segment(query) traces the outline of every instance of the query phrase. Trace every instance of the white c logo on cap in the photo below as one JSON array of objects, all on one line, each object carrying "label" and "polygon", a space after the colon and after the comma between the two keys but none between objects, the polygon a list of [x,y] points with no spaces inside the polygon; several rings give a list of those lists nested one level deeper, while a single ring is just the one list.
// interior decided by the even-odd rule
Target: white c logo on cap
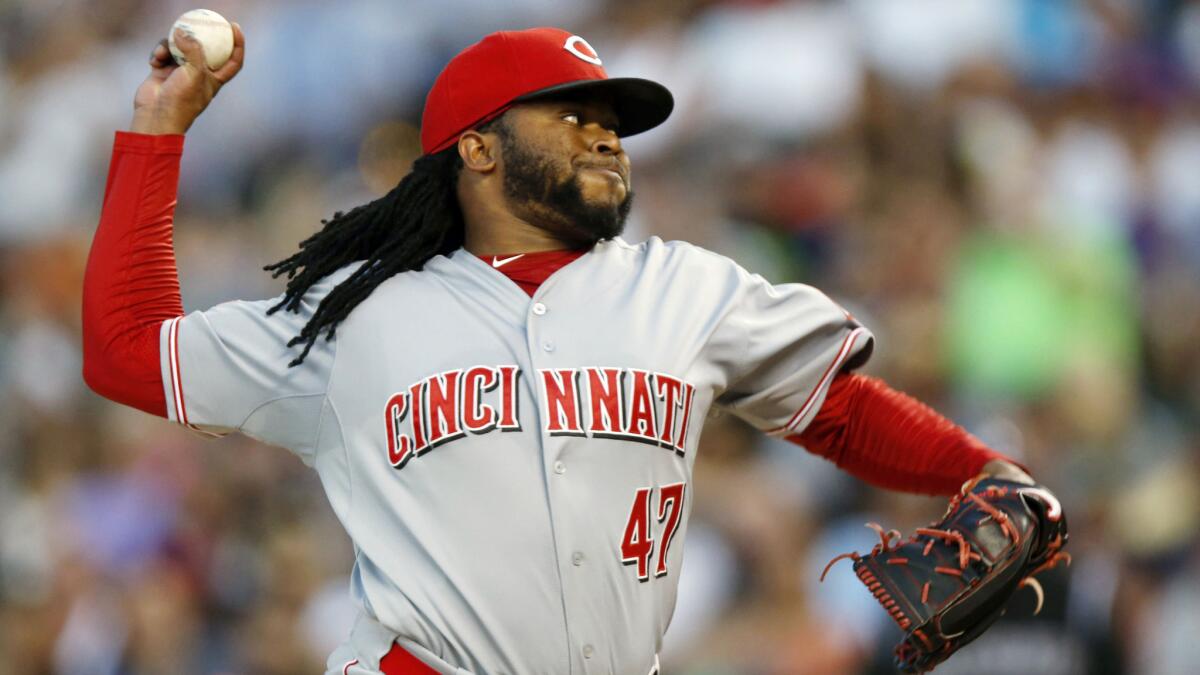
[{"label": "white c logo on cap", "polygon": [[[602,66],[602,62],[594,48],[583,38],[577,35],[572,35],[565,42],[563,48],[571,54],[584,61],[598,66]],[[583,53],[577,46],[582,44],[590,54]]]}]

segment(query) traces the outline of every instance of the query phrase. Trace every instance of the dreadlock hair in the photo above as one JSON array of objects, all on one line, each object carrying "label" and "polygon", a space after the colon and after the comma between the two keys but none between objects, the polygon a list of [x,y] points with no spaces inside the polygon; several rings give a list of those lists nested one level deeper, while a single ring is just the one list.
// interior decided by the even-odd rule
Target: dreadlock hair
[{"label": "dreadlock hair", "polygon": [[[434,256],[455,250],[464,243],[464,222],[456,191],[457,178],[463,166],[455,146],[435,154],[422,156],[415,161],[410,172],[386,195],[346,212],[336,212],[331,219],[322,220],[323,228],[300,243],[298,253],[263,268],[275,278],[286,273],[288,281],[282,300],[267,311],[268,316],[281,309],[298,313],[302,298],[311,286],[327,275],[352,262],[365,261],[358,269],[332,289],[300,332],[287,343],[289,347],[304,343],[303,352],[289,363],[289,368],[301,364],[323,331],[327,340],[333,339],[337,327],[359,303],[368,297],[379,284],[398,273],[420,269]],[[496,119],[476,128],[481,132],[496,130],[505,135],[508,130]]]}]

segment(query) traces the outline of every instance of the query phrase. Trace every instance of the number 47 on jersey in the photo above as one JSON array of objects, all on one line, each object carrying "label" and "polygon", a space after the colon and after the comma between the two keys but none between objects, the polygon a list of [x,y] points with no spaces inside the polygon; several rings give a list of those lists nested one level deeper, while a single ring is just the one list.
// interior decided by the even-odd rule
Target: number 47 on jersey
[{"label": "number 47 on jersey", "polygon": [[652,558],[658,558],[654,576],[661,577],[668,573],[667,562],[668,550],[679,524],[685,497],[685,484],[681,482],[658,487],[657,507],[654,511],[657,523],[662,526],[659,536],[659,551],[655,557],[655,542],[651,533],[651,518],[655,487],[641,488],[637,490],[621,543],[621,553],[623,565],[636,565],[638,581],[645,582],[650,579],[650,566]]}]

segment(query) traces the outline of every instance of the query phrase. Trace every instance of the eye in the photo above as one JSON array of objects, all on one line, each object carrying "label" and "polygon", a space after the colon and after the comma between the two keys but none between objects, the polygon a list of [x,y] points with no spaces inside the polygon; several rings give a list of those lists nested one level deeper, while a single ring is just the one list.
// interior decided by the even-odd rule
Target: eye
[{"label": "eye", "polygon": [[578,126],[580,123],[580,117],[578,113],[572,112],[566,112],[568,113],[563,113],[560,117],[562,120],[570,124]]}]

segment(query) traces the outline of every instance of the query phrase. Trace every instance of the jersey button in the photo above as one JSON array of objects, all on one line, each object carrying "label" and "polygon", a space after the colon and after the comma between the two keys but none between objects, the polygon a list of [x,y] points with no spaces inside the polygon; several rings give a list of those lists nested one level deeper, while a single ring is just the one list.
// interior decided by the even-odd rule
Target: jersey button
[{"label": "jersey button", "polygon": [[553,466],[553,469],[555,473],[560,475],[565,473],[566,469],[566,465],[561,461],[556,461]]},{"label": "jersey button", "polygon": [[539,316],[543,315],[548,311],[545,305],[539,302],[533,304],[532,309],[534,314]]},{"label": "jersey button", "polygon": [[578,567],[582,565],[584,561],[584,554],[578,551],[572,554],[572,561],[573,565]]},{"label": "jersey button", "polygon": [[589,659],[593,656],[595,651],[593,646],[589,644],[583,646],[582,653],[585,659]]}]

